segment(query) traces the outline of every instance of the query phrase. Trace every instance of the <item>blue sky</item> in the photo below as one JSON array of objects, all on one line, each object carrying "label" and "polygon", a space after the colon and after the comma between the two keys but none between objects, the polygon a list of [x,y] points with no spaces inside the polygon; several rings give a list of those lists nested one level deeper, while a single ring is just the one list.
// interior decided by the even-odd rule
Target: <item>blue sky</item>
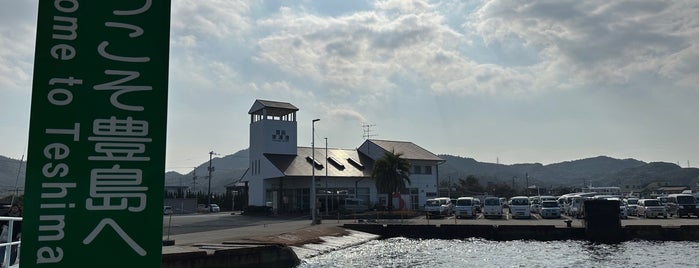
[{"label": "blue sky", "polygon": [[[496,1],[416,1],[400,0],[374,1],[294,1],[172,0],[169,109],[166,169],[184,173],[208,159],[209,150],[228,155],[248,146],[249,109],[256,98],[289,102],[298,107],[299,146],[311,146],[311,119],[320,118],[316,125],[316,144],[322,147],[327,136],[329,148],[356,148],[363,142],[362,124],[371,124],[376,139],[411,141],[435,153],[471,157],[483,162],[518,163],[551,163],[604,155],[621,158],[699,165],[699,123],[699,3],[695,1]],[[0,154],[18,159],[26,150],[29,121],[37,0],[7,1],[0,12]]]}]

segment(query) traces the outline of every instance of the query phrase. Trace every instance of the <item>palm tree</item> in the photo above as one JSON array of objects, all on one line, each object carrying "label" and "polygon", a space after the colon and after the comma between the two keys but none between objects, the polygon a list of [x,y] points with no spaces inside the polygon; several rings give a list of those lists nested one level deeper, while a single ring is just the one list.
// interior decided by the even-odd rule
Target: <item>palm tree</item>
[{"label": "palm tree", "polygon": [[392,208],[392,204],[391,200],[393,192],[399,192],[406,188],[406,184],[410,185],[409,173],[410,165],[406,159],[402,158],[401,159],[402,153],[397,154],[393,152],[385,152],[383,157],[375,161],[372,173],[372,178],[375,180],[378,193],[387,193],[388,207],[389,212]]}]

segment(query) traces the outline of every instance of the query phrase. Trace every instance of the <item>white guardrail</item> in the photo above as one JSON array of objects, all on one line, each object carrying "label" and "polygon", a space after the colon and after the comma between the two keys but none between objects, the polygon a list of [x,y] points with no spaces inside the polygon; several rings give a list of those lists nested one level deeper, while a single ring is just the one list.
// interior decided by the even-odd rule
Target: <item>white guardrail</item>
[{"label": "white guardrail", "polygon": [[[2,262],[4,264],[3,267],[18,268],[19,266],[19,254],[20,248],[19,250],[20,241],[12,241],[13,226],[15,221],[22,221],[22,217],[8,217],[4,216],[0,218],[0,222],[7,223],[7,229],[5,233],[5,237],[0,238],[3,241],[9,241],[0,243],[0,255],[2,251],[5,253]],[[17,245],[17,259],[14,265],[10,266],[8,264],[12,262],[10,261],[11,257],[11,248],[13,245]]]}]

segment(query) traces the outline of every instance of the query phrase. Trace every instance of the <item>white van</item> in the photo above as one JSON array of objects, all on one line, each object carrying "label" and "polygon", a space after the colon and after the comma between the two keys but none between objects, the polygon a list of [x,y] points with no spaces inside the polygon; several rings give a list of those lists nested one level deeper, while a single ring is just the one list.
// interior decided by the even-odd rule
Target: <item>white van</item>
[{"label": "white van", "polygon": [[467,217],[471,217],[472,218],[476,216],[475,209],[474,205],[475,207],[474,197],[461,197],[457,198],[456,203],[454,207],[454,213],[457,218]]},{"label": "white van", "polygon": [[681,217],[685,216],[690,217],[690,214],[696,216],[697,216],[696,206],[697,202],[693,195],[689,194],[671,194],[668,196],[677,206],[677,216]]},{"label": "white van", "polygon": [[528,197],[524,196],[515,196],[510,199],[509,210],[512,218],[531,218],[530,201]]},{"label": "white van", "polygon": [[577,218],[584,218],[584,214],[583,209],[584,202],[587,198],[588,197],[576,196],[572,196],[570,199],[570,203],[568,213],[569,216]]},{"label": "white van", "polygon": [[503,206],[498,197],[487,197],[484,199],[482,211],[484,218],[492,217],[501,218],[503,215]]}]

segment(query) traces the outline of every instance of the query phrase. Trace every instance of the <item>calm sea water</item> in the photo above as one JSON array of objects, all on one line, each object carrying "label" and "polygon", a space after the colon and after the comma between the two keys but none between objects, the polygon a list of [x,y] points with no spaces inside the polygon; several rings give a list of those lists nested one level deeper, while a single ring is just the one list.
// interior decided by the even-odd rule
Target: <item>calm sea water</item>
[{"label": "calm sea water", "polygon": [[480,239],[451,240],[392,238],[384,240],[374,240],[361,245],[332,252],[304,260],[300,267],[306,268],[311,267],[626,267],[699,267],[699,242],[689,242],[685,241],[675,242],[631,241],[618,244],[596,244],[584,241],[492,241]]}]

